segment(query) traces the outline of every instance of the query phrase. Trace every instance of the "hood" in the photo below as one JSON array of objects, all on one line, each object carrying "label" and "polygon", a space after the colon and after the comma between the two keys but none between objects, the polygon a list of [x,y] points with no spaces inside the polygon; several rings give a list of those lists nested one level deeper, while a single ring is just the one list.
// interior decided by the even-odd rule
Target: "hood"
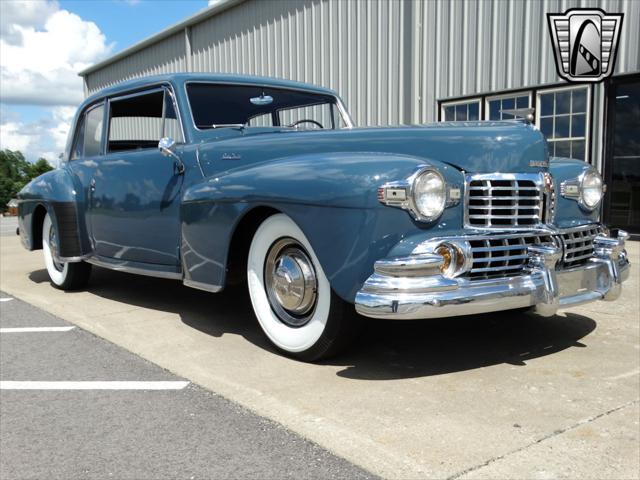
[{"label": "hood", "polygon": [[412,127],[361,128],[320,131],[294,131],[290,129],[250,128],[225,132],[226,138],[219,138],[203,144],[200,149],[201,164],[206,175],[213,175],[251,163],[267,161],[272,159],[310,154],[327,153],[334,154],[360,152],[370,152],[409,155],[425,161],[434,160],[448,164],[460,170],[471,173],[534,173],[548,170],[548,155],[546,142],[540,132],[532,126],[519,122],[462,122],[458,123],[443,123]]}]

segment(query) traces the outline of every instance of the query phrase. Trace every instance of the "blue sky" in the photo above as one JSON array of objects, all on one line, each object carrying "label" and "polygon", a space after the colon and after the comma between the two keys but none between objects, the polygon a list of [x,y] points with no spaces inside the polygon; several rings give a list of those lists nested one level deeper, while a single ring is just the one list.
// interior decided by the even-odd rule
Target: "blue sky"
[{"label": "blue sky", "polygon": [[142,0],[138,2],[128,2],[124,0],[59,0],[61,8],[68,10],[77,14],[82,18],[96,23],[109,40],[116,43],[114,53],[123,49],[207,7],[207,0]]},{"label": "blue sky", "polygon": [[21,150],[29,160],[34,161],[42,155],[54,164],[64,147],[64,143],[75,108],[82,98],[82,82],[77,76],[78,71],[110,56],[207,7],[208,0],[0,0],[0,58],[2,90],[0,94],[0,147]]}]

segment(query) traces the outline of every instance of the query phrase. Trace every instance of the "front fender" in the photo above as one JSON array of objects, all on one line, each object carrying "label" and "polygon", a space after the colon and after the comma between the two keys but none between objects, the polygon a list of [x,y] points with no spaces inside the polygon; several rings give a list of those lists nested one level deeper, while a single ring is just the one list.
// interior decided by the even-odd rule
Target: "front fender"
[{"label": "front fender", "polygon": [[18,193],[18,214],[21,240],[26,249],[32,250],[41,248],[41,223],[46,212],[50,214],[53,223],[58,232],[60,257],[71,261],[82,256],[89,251],[89,244],[86,226],[78,212],[79,205],[77,192],[81,191],[80,186],[75,184],[74,178],[67,169],[63,167],[46,173],[32,180]]},{"label": "front fender", "polygon": [[183,231],[183,263],[185,278],[194,283],[213,285],[219,288],[224,287],[231,237],[242,218],[255,208],[268,207],[286,214],[300,227],[311,244],[334,290],[345,300],[353,302],[358,289],[372,272],[375,261],[383,257],[402,239],[424,229],[439,229],[451,225],[461,225],[461,216],[455,209],[447,209],[438,222],[429,225],[415,222],[406,211],[384,206],[376,199],[379,185],[408,177],[423,165],[428,164],[440,169],[448,183],[462,188],[463,175],[451,166],[424,158],[379,153],[335,154],[329,155],[308,155],[263,163],[208,179],[185,191],[182,209]]},{"label": "front fender", "polygon": [[369,208],[377,204],[377,187],[385,182],[404,178],[412,173],[419,165],[427,163],[427,160],[409,156],[375,153],[331,153],[329,154],[314,154],[291,157],[259,163],[229,171],[222,175],[210,177],[201,183],[190,188],[184,194],[184,203],[205,201],[212,202],[265,202],[292,203],[349,208]]}]

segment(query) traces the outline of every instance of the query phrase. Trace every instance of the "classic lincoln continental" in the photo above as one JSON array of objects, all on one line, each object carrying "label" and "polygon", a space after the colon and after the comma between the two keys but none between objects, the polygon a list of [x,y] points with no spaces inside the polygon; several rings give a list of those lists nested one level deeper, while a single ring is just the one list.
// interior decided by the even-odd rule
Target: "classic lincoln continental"
[{"label": "classic lincoln continental", "polygon": [[527,308],[547,317],[564,308],[597,300],[615,301],[629,272],[624,231],[608,229],[598,221],[604,186],[598,171],[583,161],[549,157],[546,141],[536,127],[523,121],[437,123],[424,126],[385,128],[355,128],[343,102],[335,92],[315,86],[270,78],[218,75],[174,74],[131,81],[107,88],[87,99],[77,111],[62,166],[33,180],[19,194],[19,234],[27,250],[42,249],[52,285],[65,290],[85,287],[93,265],[138,274],[181,280],[187,286],[218,293],[231,283],[246,282],[259,325],[278,351],[309,362],[334,354],[345,345],[365,316],[386,319],[423,319]]}]

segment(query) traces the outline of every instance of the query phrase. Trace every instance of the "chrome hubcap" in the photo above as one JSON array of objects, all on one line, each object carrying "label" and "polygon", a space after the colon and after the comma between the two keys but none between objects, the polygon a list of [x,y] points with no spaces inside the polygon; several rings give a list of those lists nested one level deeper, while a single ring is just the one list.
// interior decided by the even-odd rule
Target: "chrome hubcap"
[{"label": "chrome hubcap", "polygon": [[53,265],[58,271],[62,272],[64,268],[64,265],[56,260],[58,257],[57,238],[55,232],[55,230],[52,225],[49,231],[49,248],[51,253]]},{"label": "chrome hubcap", "polygon": [[264,274],[266,291],[272,308],[281,320],[288,325],[298,327],[307,323],[313,314],[317,298],[317,283],[316,276],[312,261],[301,245],[290,237],[279,240],[272,245],[267,256]]}]

